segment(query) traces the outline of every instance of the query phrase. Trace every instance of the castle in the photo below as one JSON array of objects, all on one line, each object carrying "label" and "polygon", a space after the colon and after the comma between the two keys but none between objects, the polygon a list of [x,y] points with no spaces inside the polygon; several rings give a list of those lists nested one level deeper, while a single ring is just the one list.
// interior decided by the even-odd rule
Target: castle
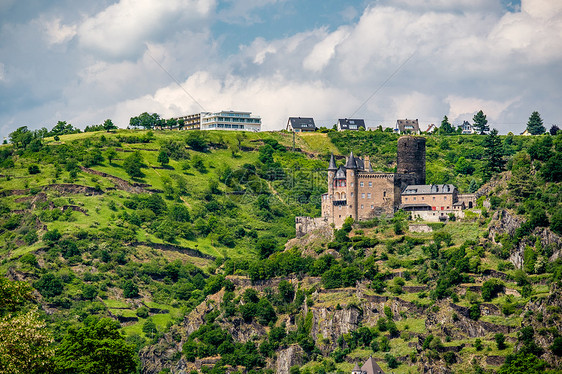
[{"label": "castle", "polygon": [[363,158],[355,157],[352,152],[347,159],[345,166],[336,167],[334,155],[331,156],[328,171],[328,192],[322,196],[322,217],[330,224],[340,228],[347,217],[351,217],[355,220],[366,220],[383,214],[392,215],[399,207],[401,203],[401,193],[409,185],[425,185],[425,138],[421,137],[404,136],[398,139],[397,168],[395,173],[374,172],[372,168],[368,157]]},{"label": "castle", "polygon": [[456,187],[450,184],[438,185],[426,185],[426,159],[425,137],[403,136],[398,139],[397,148],[397,167],[394,173],[375,172],[371,167],[369,157],[360,158],[350,154],[344,165],[337,167],[334,156],[331,156],[328,169],[328,192],[322,195],[321,206],[321,218],[296,217],[296,236],[300,237],[313,230],[328,225],[340,228],[348,216],[359,222],[383,215],[391,216],[400,209],[409,212],[413,219],[418,218],[429,221],[447,220],[451,214],[461,218],[466,207],[472,208],[476,196],[458,194]]}]

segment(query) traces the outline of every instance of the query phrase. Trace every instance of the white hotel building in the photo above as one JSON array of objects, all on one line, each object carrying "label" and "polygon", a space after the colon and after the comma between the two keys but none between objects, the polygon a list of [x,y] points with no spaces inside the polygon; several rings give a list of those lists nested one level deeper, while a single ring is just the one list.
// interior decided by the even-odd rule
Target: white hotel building
[{"label": "white hotel building", "polygon": [[222,130],[253,131],[257,132],[261,130],[261,118],[258,116],[252,116],[250,112],[228,111],[223,111],[214,113],[206,112],[201,113],[201,119],[200,130]]}]

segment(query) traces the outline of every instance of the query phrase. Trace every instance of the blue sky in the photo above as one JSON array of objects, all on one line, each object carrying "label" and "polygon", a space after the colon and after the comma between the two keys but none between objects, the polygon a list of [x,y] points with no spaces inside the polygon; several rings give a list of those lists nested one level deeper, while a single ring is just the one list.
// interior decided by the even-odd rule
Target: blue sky
[{"label": "blue sky", "polygon": [[[353,0],[349,1],[245,0],[130,0],[79,2],[70,0],[38,1],[0,0],[0,135],[5,137],[19,126],[51,128],[61,119],[81,128],[111,119],[121,127],[127,127],[129,118],[146,111],[169,117],[198,112],[200,108],[183,90],[188,91],[207,110],[244,110],[262,116],[264,130],[282,129],[288,116],[313,116],[319,124],[328,126],[356,112],[355,116],[366,120],[368,126],[393,126],[397,118],[418,118],[423,126],[440,122],[445,114],[455,125],[469,119],[480,109],[486,113],[491,125],[502,132],[522,133],[530,113],[538,110],[546,125],[562,124],[562,3],[548,0],[524,0],[520,2],[501,0]],[[168,73],[182,84],[180,89]]]}]

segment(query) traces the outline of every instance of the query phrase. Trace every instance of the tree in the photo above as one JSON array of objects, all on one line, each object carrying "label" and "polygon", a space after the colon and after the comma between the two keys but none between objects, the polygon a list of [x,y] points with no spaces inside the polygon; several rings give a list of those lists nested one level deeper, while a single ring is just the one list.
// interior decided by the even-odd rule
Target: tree
[{"label": "tree", "polygon": [[109,162],[109,164],[111,164],[113,159],[115,159],[116,156],[117,158],[117,153],[115,149],[113,148],[108,148],[105,155]]},{"label": "tree", "polygon": [[449,121],[447,116],[444,116],[443,121],[442,119],[441,125],[439,130],[440,134],[451,134],[455,132],[454,128],[453,127]]},{"label": "tree", "polygon": [[527,130],[533,135],[541,135],[545,133],[546,131],[539,113],[536,111],[534,111],[529,118],[527,125]]},{"label": "tree", "polygon": [[23,314],[11,315],[7,317],[0,319],[0,374],[13,374],[24,373],[33,374],[46,373],[50,372],[51,360],[54,352],[50,346],[53,340],[52,336],[46,328],[45,322],[39,319],[39,315],[37,311],[30,311]]},{"label": "tree", "polygon": [[456,171],[461,174],[467,175],[471,175],[475,170],[474,166],[468,161],[465,157],[461,156],[455,165],[455,171]]},{"label": "tree", "polygon": [[123,293],[124,297],[129,298],[134,298],[139,296],[139,290],[138,288],[133,281],[129,279],[124,283],[123,288]]},{"label": "tree", "polygon": [[125,341],[124,337],[119,332],[119,323],[107,317],[99,320],[91,316],[85,319],[83,327],[79,328],[71,327],[56,350],[54,361],[57,369],[62,373],[82,373],[86,374],[111,373],[135,373],[137,366],[137,360],[134,347]]},{"label": "tree", "polygon": [[545,163],[541,169],[541,174],[545,181],[550,182],[557,182],[562,181],[562,153],[556,152],[554,156],[550,157]]},{"label": "tree", "polygon": [[133,178],[139,178],[144,176],[141,170],[142,164],[143,166],[143,161],[142,157],[138,151],[133,153],[124,160],[123,166],[126,172]]},{"label": "tree", "polygon": [[553,136],[557,135],[560,130],[560,128],[556,125],[552,125],[549,131],[552,136]]},{"label": "tree", "polygon": [[14,144],[14,148],[26,148],[29,143],[33,140],[33,134],[26,126],[22,126],[15,131],[9,134],[10,143]]},{"label": "tree", "polygon": [[482,287],[482,296],[485,302],[486,301],[490,301],[497,296],[500,292],[504,292],[505,290],[505,286],[503,282],[497,279],[490,279],[485,282],[484,283]]},{"label": "tree", "polygon": [[512,177],[507,182],[509,191],[518,199],[530,196],[535,190],[535,182],[531,172],[531,157],[525,152],[518,152],[513,158],[511,172],[512,170]]},{"label": "tree", "polygon": [[75,128],[70,124],[69,123],[68,125],[66,121],[58,121],[57,123],[49,133],[49,136],[53,136],[77,133],[80,133],[80,130]]},{"label": "tree", "polygon": [[163,167],[168,164],[169,164],[169,157],[167,151],[164,149],[160,149],[157,160],[161,165]]},{"label": "tree", "polygon": [[547,366],[546,362],[538,358],[533,354],[520,352],[515,355],[509,355],[504,363],[498,372],[498,374],[540,374],[544,373]]},{"label": "tree", "polygon": [[496,333],[494,337],[497,345],[498,350],[502,350],[506,348],[507,347],[505,343],[505,335],[502,333]]},{"label": "tree", "polygon": [[482,110],[480,110],[473,118],[473,123],[474,121],[473,127],[481,134],[479,135],[483,135],[488,131],[489,131],[488,121]]},{"label": "tree", "polygon": [[112,130],[117,129],[117,126],[113,124],[112,120],[110,119],[106,119],[103,124],[103,128],[108,132]]},{"label": "tree", "polygon": [[496,129],[493,129],[485,138],[483,142],[484,150],[484,162],[483,172],[484,180],[489,180],[493,175],[498,173],[502,171],[504,167],[505,162],[503,159],[503,149],[501,140]]},{"label": "tree", "polygon": [[171,118],[166,121],[166,125],[170,130],[177,126],[178,124],[178,120],[174,118]]}]

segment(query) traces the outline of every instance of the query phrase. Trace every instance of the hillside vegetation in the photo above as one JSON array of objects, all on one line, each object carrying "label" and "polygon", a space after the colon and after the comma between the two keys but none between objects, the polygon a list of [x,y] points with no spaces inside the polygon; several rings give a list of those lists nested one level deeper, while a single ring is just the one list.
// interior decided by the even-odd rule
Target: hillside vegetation
[{"label": "hillside vegetation", "polygon": [[[562,352],[561,246],[562,222],[562,135],[537,137],[461,135],[427,136],[427,183],[453,183],[463,192],[478,192],[478,206],[461,221],[426,225],[424,233],[402,213],[366,222],[347,222],[342,229],[293,240],[295,216],[320,216],[320,195],[326,192],[325,170],[331,152],[342,164],[347,153],[370,156],[373,168],[391,172],[395,167],[397,135],[380,131],[314,133],[297,136],[283,132],[260,133],[116,130],[63,135],[52,138],[17,136],[0,149],[0,225],[1,314],[0,342],[16,341],[21,347],[43,347],[33,363],[0,348],[0,363],[11,362],[3,372],[95,372],[113,359],[75,348],[84,336],[97,336],[101,353],[110,345],[124,372],[158,373],[199,371],[216,373],[240,371],[294,373],[350,372],[354,365],[372,355],[384,370],[397,373],[424,372],[431,368],[440,372],[512,372],[517,366],[527,372],[557,370]],[[34,330],[41,338],[31,344],[23,333],[14,338],[18,331]]]}]

